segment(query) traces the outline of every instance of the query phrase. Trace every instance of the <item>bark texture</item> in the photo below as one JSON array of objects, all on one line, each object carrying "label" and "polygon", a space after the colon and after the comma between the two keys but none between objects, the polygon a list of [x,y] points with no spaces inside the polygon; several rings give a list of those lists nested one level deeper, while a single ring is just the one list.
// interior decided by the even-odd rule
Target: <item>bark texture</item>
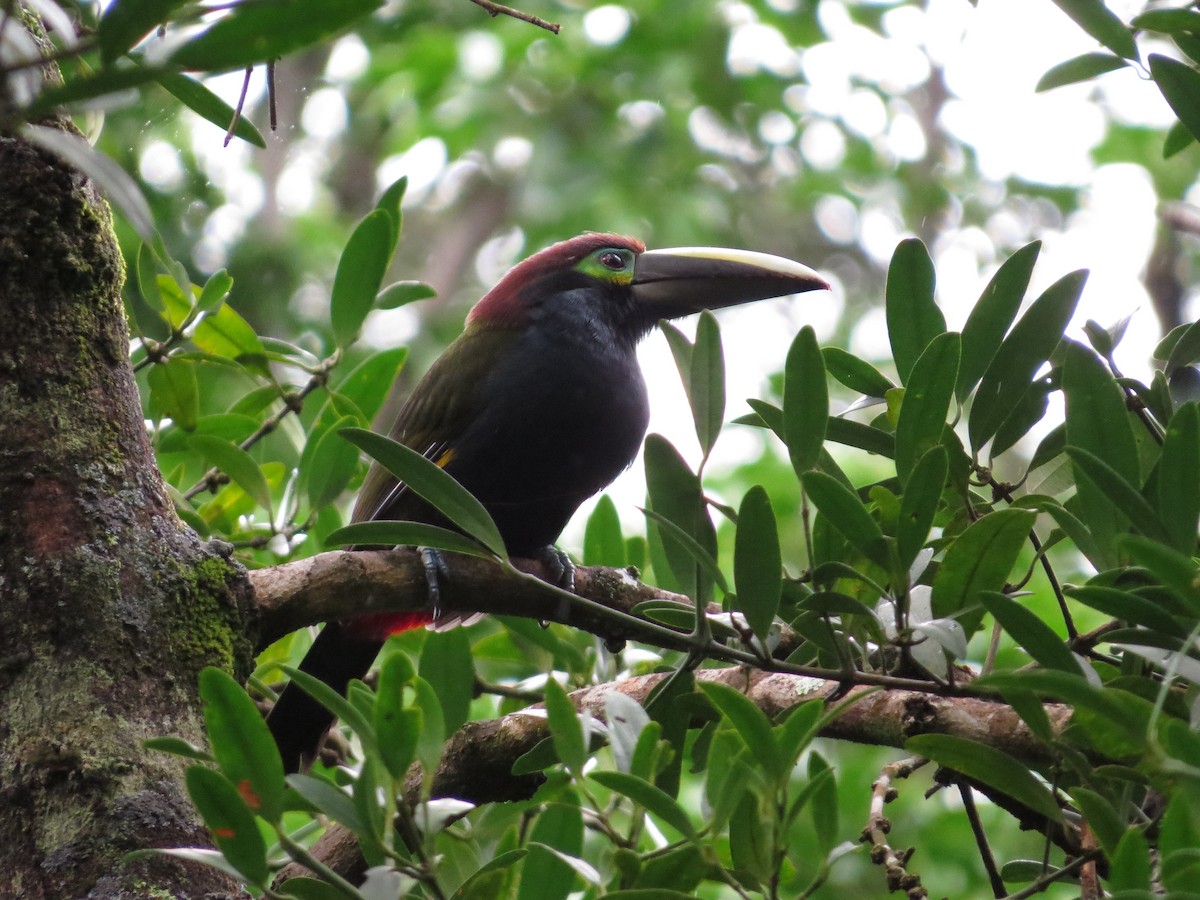
[{"label": "bark texture", "polygon": [[207,663],[244,675],[251,660],[253,633],[248,583],[242,569],[208,547],[178,521],[154,463],[128,358],[128,337],[120,295],[124,273],[106,205],[87,178],[17,137],[0,135],[0,527],[0,897],[44,898],[225,895],[235,887],[212,870],[159,857],[127,864],[120,858],[134,848],[206,844],[208,839],[181,790],[182,767],[175,758],[142,750],[142,740],[172,733],[202,743],[195,674]]}]

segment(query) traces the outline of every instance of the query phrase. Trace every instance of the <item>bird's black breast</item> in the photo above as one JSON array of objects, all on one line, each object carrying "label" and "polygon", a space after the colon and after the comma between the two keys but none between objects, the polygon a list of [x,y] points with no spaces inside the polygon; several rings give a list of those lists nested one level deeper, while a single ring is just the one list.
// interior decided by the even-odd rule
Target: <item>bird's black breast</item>
[{"label": "bird's black breast", "polygon": [[648,412],[646,391],[632,342],[599,326],[559,328],[551,321],[522,331],[503,360],[484,376],[479,411],[457,442],[448,470],[482,502],[495,519],[510,553],[526,556],[554,542],[579,504],[611,482],[634,458],[646,431]]}]

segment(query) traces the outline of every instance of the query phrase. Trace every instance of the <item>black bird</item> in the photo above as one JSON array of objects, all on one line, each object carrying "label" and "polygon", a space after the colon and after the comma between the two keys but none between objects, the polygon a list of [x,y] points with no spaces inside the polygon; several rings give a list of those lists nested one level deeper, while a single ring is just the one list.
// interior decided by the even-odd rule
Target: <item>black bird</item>
[{"label": "black bird", "polygon": [[[829,288],[817,273],[799,263],[766,254],[710,247],[646,251],[642,241],[612,234],[586,234],[551,246],[516,265],[470,310],[464,331],[430,368],[398,415],[390,437],[429,457],[474,494],[492,516],[511,556],[534,557],[546,555],[579,505],[610,482],[633,461],[647,428],[649,401],[634,349],[658,320],[789,294]],[[432,622],[435,610],[363,617],[325,624],[300,667],[343,693],[350,679],[364,677],[388,635]],[[334,717],[295,685],[287,685],[267,720],[290,772],[310,763]],[[368,473],[351,520],[404,520],[446,523],[428,504],[376,463]]]}]

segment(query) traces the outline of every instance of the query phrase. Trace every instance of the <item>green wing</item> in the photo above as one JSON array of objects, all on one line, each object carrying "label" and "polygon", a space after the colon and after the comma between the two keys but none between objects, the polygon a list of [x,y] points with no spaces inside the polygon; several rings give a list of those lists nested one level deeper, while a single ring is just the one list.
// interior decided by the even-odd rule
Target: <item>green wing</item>
[{"label": "green wing", "polygon": [[[435,362],[418,384],[401,410],[388,436],[442,466],[449,462],[457,442],[484,403],[486,376],[515,337],[513,329],[472,323]],[[365,479],[352,514],[352,521],[365,521],[381,518],[405,518],[405,504],[414,497],[391,473],[377,463],[373,463]]]}]

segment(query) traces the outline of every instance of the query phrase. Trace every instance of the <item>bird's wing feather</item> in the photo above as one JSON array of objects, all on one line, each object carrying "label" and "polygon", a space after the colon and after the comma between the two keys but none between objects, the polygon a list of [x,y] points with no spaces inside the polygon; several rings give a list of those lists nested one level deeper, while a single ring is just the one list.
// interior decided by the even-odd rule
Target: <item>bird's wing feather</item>
[{"label": "bird's wing feather", "polygon": [[[390,434],[391,438],[418,452],[443,468],[451,463],[456,444],[465,430],[476,418],[486,399],[486,380],[505,344],[513,339],[511,330],[488,325],[472,324],[456,339],[419,382],[402,409]],[[352,522],[406,517],[404,507],[412,493],[384,467],[374,462],[366,476],[352,515]]]}]

